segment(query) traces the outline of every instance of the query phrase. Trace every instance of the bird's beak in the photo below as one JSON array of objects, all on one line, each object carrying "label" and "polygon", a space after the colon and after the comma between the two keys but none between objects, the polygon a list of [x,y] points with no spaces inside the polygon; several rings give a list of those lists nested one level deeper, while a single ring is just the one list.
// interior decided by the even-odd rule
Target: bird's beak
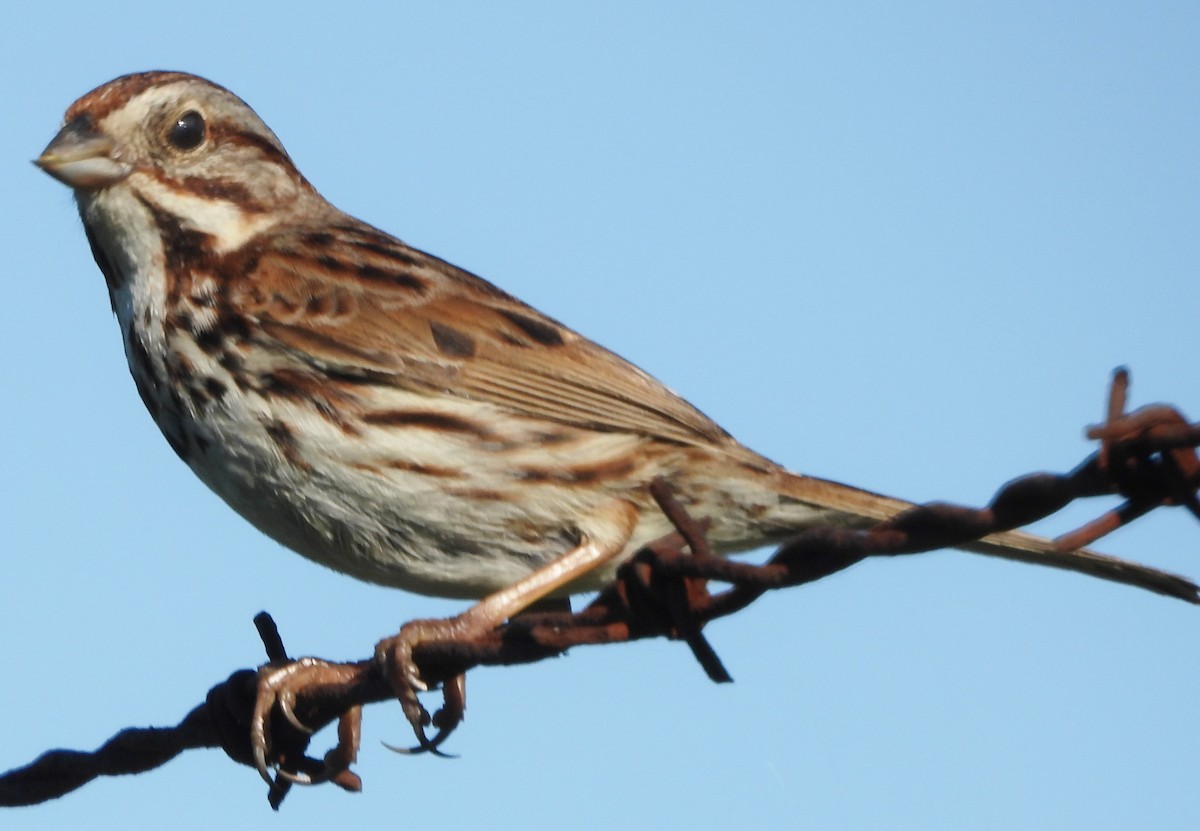
[{"label": "bird's beak", "polygon": [[54,138],[34,163],[51,176],[77,190],[96,190],[104,188],[123,180],[132,170],[132,166],[117,159],[117,143],[95,129],[90,118],[81,115],[67,123]]}]

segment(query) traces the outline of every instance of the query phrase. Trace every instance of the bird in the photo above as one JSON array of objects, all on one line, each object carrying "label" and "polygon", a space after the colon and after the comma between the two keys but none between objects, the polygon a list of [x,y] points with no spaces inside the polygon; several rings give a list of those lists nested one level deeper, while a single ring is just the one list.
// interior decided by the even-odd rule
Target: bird
[{"label": "bird", "polygon": [[[705,519],[712,549],[723,556],[779,543],[817,525],[861,526],[896,515],[910,502],[788,470],[745,446],[656,378],[483,279],[338,210],[302,175],[274,133],[246,103],[219,84],[185,72],[152,71],[120,76],[78,98],[35,165],[72,188],[91,252],[104,278],[136,390],[171,447],[202,481],[257,529],[303,556],[358,579],[419,593],[478,601],[450,629],[488,630],[540,600],[598,588],[639,548],[673,530],[648,490],[655,479],[667,481],[688,513]],[[1076,571],[1166,593],[1163,573],[1086,551],[1059,551],[1047,540],[1016,531],[990,535],[972,548],[989,555]],[[403,704],[423,688],[408,639],[380,649]],[[419,637],[437,637],[436,625]]]}]

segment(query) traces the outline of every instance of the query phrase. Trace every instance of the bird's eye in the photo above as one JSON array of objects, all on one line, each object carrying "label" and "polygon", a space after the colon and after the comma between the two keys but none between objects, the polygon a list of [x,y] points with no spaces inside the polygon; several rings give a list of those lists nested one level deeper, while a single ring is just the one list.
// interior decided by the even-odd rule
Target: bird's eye
[{"label": "bird's eye", "polygon": [[172,146],[180,150],[191,150],[197,148],[205,139],[205,123],[201,114],[193,110],[189,110],[178,117],[168,132],[168,139]]}]

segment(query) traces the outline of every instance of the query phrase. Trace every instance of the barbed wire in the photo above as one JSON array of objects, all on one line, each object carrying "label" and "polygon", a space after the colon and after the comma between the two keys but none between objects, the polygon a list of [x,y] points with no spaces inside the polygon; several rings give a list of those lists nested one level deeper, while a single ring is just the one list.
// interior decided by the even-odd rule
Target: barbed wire
[{"label": "barbed wire", "polygon": [[[573,646],[618,643],[659,636],[685,641],[710,678],[719,682],[732,680],[701,630],[708,622],[741,610],[769,591],[809,583],[873,556],[898,556],[953,546],[967,547],[989,535],[1020,527],[1045,517],[1082,498],[1120,493],[1124,504],[1056,541],[1062,550],[1077,549],[1161,506],[1183,506],[1200,520],[1200,455],[1200,424],[1190,424],[1175,408],[1156,404],[1126,414],[1128,373],[1122,369],[1114,373],[1106,422],[1088,429],[1101,448],[1067,474],[1036,473],[1018,478],[1001,487],[987,507],[975,509],[944,503],[920,505],[868,528],[816,527],[796,536],[762,565],[724,559],[711,554],[704,536],[705,520],[691,517],[675,499],[668,482],[654,481],[650,491],[677,531],[641,550],[619,570],[616,580],[581,611],[538,611],[521,615],[480,637],[417,644],[413,656],[426,683],[443,685],[443,708],[426,720],[440,731],[422,750],[434,750],[459,723],[464,705],[461,675],[477,665],[520,665],[559,655]],[[238,670],[209,690],[204,700],[173,727],[133,728],[120,731],[95,751],[49,750],[29,764],[0,775],[0,806],[31,805],[61,796],[98,777],[138,773],[160,766],[186,749],[221,748],[235,761],[262,769],[264,756],[276,769],[267,798],[276,809],[294,783],[331,782],[347,790],[359,790],[362,781],[350,769],[356,754],[363,705],[393,699],[394,691],[374,658],[341,663],[289,658],[272,618],[264,612],[254,618],[268,658],[262,668]],[[1106,577],[1200,604],[1200,587],[1188,579],[1132,563],[1104,558]],[[264,710],[262,673],[303,666],[312,661],[337,671]],[[313,732],[335,721],[339,724],[337,745],[320,760],[306,755]],[[714,593],[711,583],[728,586]]]}]

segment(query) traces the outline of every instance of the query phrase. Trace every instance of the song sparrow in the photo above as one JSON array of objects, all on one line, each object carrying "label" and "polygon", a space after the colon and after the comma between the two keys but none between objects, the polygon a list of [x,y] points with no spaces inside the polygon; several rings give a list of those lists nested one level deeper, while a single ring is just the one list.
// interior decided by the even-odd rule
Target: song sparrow
[{"label": "song sparrow", "polygon": [[[37,165],[73,188],[93,256],[104,275],[137,391],[172,447],[203,481],[257,528],[306,557],[364,580],[429,594],[486,600],[452,623],[461,627],[491,627],[548,593],[594,588],[610,578],[622,558],[672,529],[647,493],[656,476],[669,481],[690,513],[709,519],[708,536],[717,553],[737,552],[780,541],[813,524],[860,523],[893,515],[908,503],[786,470],[747,448],[648,374],[479,278],[333,208],[300,173],[275,135],[244,102],[208,80],[177,72],[150,72],[119,77],[75,101]],[[1159,573],[1086,552],[1061,552],[1032,535],[1008,533],[988,538],[978,550],[1012,559],[1066,568],[1159,590]],[[406,655],[412,640],[384,644],[402,700],[421,682]]]}]

